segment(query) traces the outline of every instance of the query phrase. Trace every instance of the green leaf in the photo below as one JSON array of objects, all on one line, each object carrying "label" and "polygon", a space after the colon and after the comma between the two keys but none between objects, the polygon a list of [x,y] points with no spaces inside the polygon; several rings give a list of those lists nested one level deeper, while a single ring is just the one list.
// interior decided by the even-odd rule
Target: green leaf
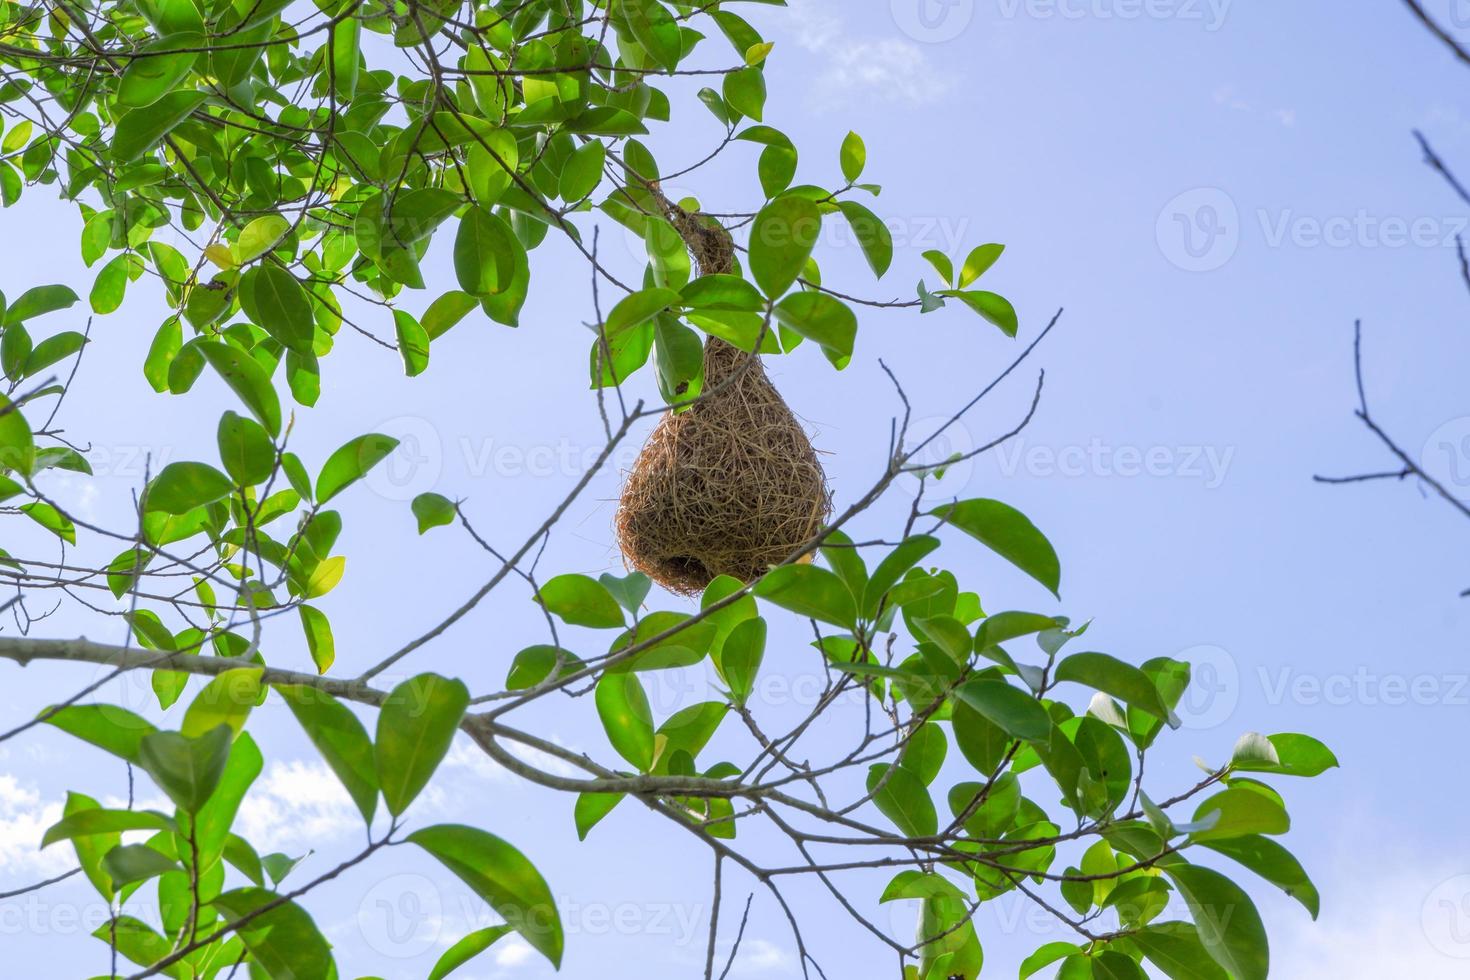
[{"label": "green leaf", "polygon": [[645,322],[630,329],[621,331],[616,337],[594,339],[589,355],[589,365],[593,388],[612,386],[623,382],[646,363],[653,346],[654,328],[652,322]]},{"label": "green leaf", "polygon": [[333,556],[318,563],[308,576],[305,593],[306,598],[317,598],[327,594],[339,583],[345,571],[346,556]]},{"label": "green leaf", "polygon": [[1048,740],[1051,732],[1051,722],[1044,708],[1035,698],[1003,681],[990,679],[971,680],[957,689],[956,695],[966,704],[986,719],[1014,738],[1035,742]]},{"label": "green leaf", "polygon": [[234,485],[226,475],[206,464],[194,462],[180,462],[167,465],[148,486],[144,501],[145,511],[182,515],[202,506],[224,498],[232,492]]},{"label": "green leaf", "polygon": [[930,512],[969,534],[1038,581],[1054,594],[1058,594],[1060,579],[1060,566],[1055,550],[1043,534],[1020,512],[999,501],[987,499],[973,499],[941,506]]},{"label": "green leaf", "polygon": [[18,381],[24,376],[25,368],[32,351],[32,342],[29,334],[22,323],[6,328],[0,338],[0,367],[10,379]]},{"label": "green leaf", "polygon": [[62,706],[58,709],[49,709],[44,713],[46,723],[105,750],[125,760],[132,761],[136,759],[141,738],[157,730],[152,724],[142,717],[124,708],[111,705],[86,704]]},{"label": "green leaf", "polygon": [[758,122],[762,120],[767,92],[763,73],[761,67],[749,66],[725,75],[723,83],[723,102],[730,108]]},{"label": "green leaf", "polygon": [[856,599],[861,599],[866,587],[868,575],[865,563],[858,548],[854,544],[849,536],[840,530],[832,530],[828,534],[820,550],[830,569],[841,578]]},{"label": "green leaf", "polygon": [[1161,869],[1174,883],[1187,904],[1197,927],[1199,940],[1212,959],[1238,980],[1266,980],[1269,966],[1269,950],[1266,932],[1258,912],[1244,891],[1220,873],[1197,865],[1180,863],[1163,865]]},{"label": "green leaf", "polygon": [[543,584],[537,594],[538,601],[551,613],[571,625],[602,629],[625,627],[624,615],[617,601],[604,585],[586,575],[565,574],[556,577]]},{"label": "green leaf", "polygon": [[498,294],[509,288],[515,277],[519,252],[523,251],[510,226],[504,219],[480,206],[471,206],[461,218],[454,249],[454,265],[459,286],[466,292],[476,296]]},{"label": "green leaf", "polygon": [[728,713],[730,707],[723,702],[709,701],[688,706],[674,713],[657,729],[655,742],[659,750],[654,771],[661,774],[670,772],[671,760],[680,753],[685,753],[690,761],[695,760],[708,743]]},{"label": "green leaf", "polygon": [[935,723],[923,723],[910,734],[900,753],[899,764],[915,774],[925,786],[932,784],[939,774],[948,750],[948,742],[941,727]]},{"label": "green leaf", "polygon": [[[466,154],[466,163],[471,189],[478,206],[489,207],[496,203],[513,184],[513,174],[519,166],[518,146],[514,136],[506,130],[495,130],[483,136],[483,142],[477,141],[471,144]],[[482,53],[475,47],[471,47],[468,58],[472,60]],[[493,70],[488,63],[478,70]]]},{"label": "green leaf", "polygon": [[[968,256],[962,267],[957,285],[961,289],[968,287],[994,264],[1004,252],[1005,246],[998,244],[987,244],[976,247]],[[953,276],[946,276],[948,281]]]},{"label": "green leaf", "polygon": [[738,276],[723,274],[708,274],[692,280],[681,289],[682,303],[692,309],[711,311],[757,312],[764,308],[765,301],[758,289],[746,280]]},{"label": "green leaf", "polygon": [[840,152],[840,163],[843,176],[850,183],[855,183],[861,176],[866,164],[867,155],[865,145],[861,137],[855,132],[849,132],[843,141]]},{"label": "green leaf", "polygon": [[235,931],[249,951],[252,959],[272,978],[313,977],[329,978],[337,975],[329,944],[306,911],[300,906],[267,889],[255,887],[246,887],[223,893],[212,902],[230,923],[240,922],[250,915],[255,916],[237,927]]},{"label": "green leaf", "polygon": [[720,652],[720,668],[736,704],[744,704],[752,694],[756,677],[762,662],[766,643],[767,627],[764,620],[758,617],[738,622],[725,638]]},{"label": "green leaf", "polygon": [[[144,363],[144,375],[150,386],[159,394],[170,390],[169,378],[171,365],[180,353],[182,345],[182,329],[179,319],[175,316],[170,316],[160,327],[151,344]],[[202,357],[198,363],[202,367]]]},{"label": "green leaf", "polygon": [[233,247],[233,257],[238,265],[245,265],[270,251],[285,238],[291,228],[290,221],[278,214],[271,214],[255,218],[242,229]]},{"label": "green leaf", "polygon": [[598,580],[614,597],[621,606],[636,615],[651,589],[652,581],[648,576],[640,572],[633,572],[626,576],[619,578],[609,573],[605,573],[599,576]]},{"label": "green leaf", "polygon": [[1335,755],[1320,741],[1309,736],[1291,733],[1269,735],[1269,742],[1275,751],[1278,761],[1273,762],[1251,758],[1232,763],[1236,770],[1305,777],[1313,777],[1339,765]]},{"label": "green leaf", "polygon": [[484,831],[462,825],[439,825],[418,830],[406,838],[431,854],[464,882],[531,945],[559,968],[564,946],[564,934],[559,914],[549,888],[539,872],[523,854],[507,842]]},{"label": "green leaf", "polygon": [[477,298],[458,290],[450,290],[441,295],[431,304],[420,319],[421,324],[431,341],[441,336],[459,322],[472,310],[478,306]]},{"label": "green leaf", "polygon": [[[121,832],[102,833],[72,836],[72,844],[81,870],[101,896],[110,902],[114,894],[112,880],[102,866],[102,857],[120,842]],[[95,799],[80,793],[68,792],[62,815],[67,818],[81,811],[97,811],[101,807]]]},{"label": "green leaf", "polygon": [[926,638],[957,663],[965,663],[973,649],[973,640],[964,625],[952,616],[935,616],[923,618],[913,618],[912,622],[921,640]]},{"label": "green leaf", "polygon": [[33,348],[25,364],[24,373],[27,377],[32,377],[49,367],[79,352],[87,342],[86,336],[75,331],[65,331],[43,340]]},{"label": "green leaf", "polygon": [[942,290],[937,293],[938,296],[957,298],[985,319],[1000,328],[1003,333],[1010,337],[1016,336],[1019,326],[1016,312],[1008,300],[992,292],[982,291]]},{"label": "green leaf", "polygon": [[41,501],[37,501],[21,505],[18,509],[39,525],[55,534],[63,540],[72,544],[76,544],[76,532],[72,521],[51,504]]},{"label": "green leaf", "polygon": [[377,806],[378,780],[374,750],[366,729],[351,710],[330,694],[310,687],[281,685],[275,688],[324,759],[346,789],[367,824],[371,824]]},{"label": "green leaf", "polygon": [[[131,916],[121,915],[102,924],[91,934],[117,949],[120,954],[140,966],[153,966],[172,952],[171,943],[147,924]],[[187,976],[182,963],[177,963],[157,971],[164,976],[180,980]]]},{"label": "green leaf", "polygon": [[360,42],[363,19],[357,16],[347,16],[333,26],[331,34],[331,48],[332,80],[336,97],[339,102],[349,102],[355,97],[360,70]]},{"label": "green leaf", "polygon": [[603,326],[604,335],[611,339],[632,327],[648,322],[658,313],[681,302],[681,293],[661,287],[654,287],[635,292],[618,302],[609,313]]},{"label": "green leaf", "polygon": [[252,487],[269,479],[275,468],[276,451],[269,434],[258,422],[227,410],[221,417],[217,433],[220,456],[226,471],[239,487]]},{"label": "green leaf", "polygon": [[846,304],[824,293],[810,292],[797,292],[787,296],[776,305],[774,312],[780,323],[803,337],[814,341],[821,345],[828,358],[840,369],[850,362],[858,324],[856,316]]},{"label": "green leaf", "polygon": [[592,194],[601,182],[606,154],[606,148],[602,142],[594,139],[575,150],[563,166],[560,178],[561,197],[569,203],[581,200]]},{"label": "green leaf", "polygon": [[1020,980],[1024,980],[1050,965],[1066,957],[1082,953],[1080,947],[1071,943],[1058,941],[1046,944],[1028,957],[1021,963],[1019,976]]},{"label": "green leaf", "polygon": [[222,724],[202,735],[192,738],[176,732],[161,731],[148,734],[140,740],[138,763],[179,808],[188,813],[197,813],[209,799],[218,785],[228,759],[234,732],[228,724]]},{"label": "green leaf", "polygon": [[[1089,652],[1070,655],[1057,664],[1053,677],[1057,683],[1075,682],[1110,695],[1169,722],[1174,727],[1178,727],[1179,722],[1165,705],[1156,686],[1142,670],[1106,654]],[[1054,623],[1046,628],[1056,628]]]},{"label": "green leaf", "polygon": [[880,605],[891,590],[910,569],[940,546],[939,539],[926,535],[914,535],[907,538],[882,560],[874,570],[864,591],[862,606],[862,616],[870,619],[877,616]]},{"label": "green leaf", "polygon": [[423,373],[428,367],[430,354],[431,340],[427,330],[407,311],[395,308],[393,315],[397,345],[404,365],[405,376],[415,377]]},{"label": "green leaf", "polygon": [[299,608],[301,623],[308,647],[308,651],[319,674],[325,674],[335,661],[335,642],[328,617],[315,607],[303,604]]},{"label": "green leaf", "polygon": [[115,888],[144,881],[159,875],[182,870],[178,862],[146,844],[133,844],[114,847],[102,859],[101,866],[111,879]]},{"label": "green leaf", "polygon": [[114,213],[110,210],[97,212],[87,219],[82,232],[81,255],[84,264],[89,267],[104,255],[111,244]]},{"label": "green leaf", "polygon": [[849,223],[869,265],[876,277],[881,278],[891,266],[894,248],[892,235],[886,224],[867,208],[853,201],[839,202],[839,207]]},{"label": "green leaf", "polygon": [[312,305],[308,295],[294,275],[281,266],[267,262],[246,270],[239,283],[238,292],[241,307],[252,322],[262,327],[275,339],[290,350],[307,355],[312,354],[315,326]]},{"label": "green leaf", "polygon": [[1226,840],[1202,841],[1203,846],[1229,857],[1281,889],[1304,906],[1315,921],[1320,913],[1320,894],[1299,862],[1283,845],[1267,837],[1256,835],[1247,835]]},{"label": "green leaf", "polygon": [[574,807],[574,819],[579,840],[585,840],[591,829],[615,808],[625,795],[621,793],[588,793],[579,794]]},{"label": "green leaf", "polygon": [[320,394],[320,370],[318,361],[314,354],[288,350],[285,359],[288,385],[293,397],[298,403],[309,407],[314,406]]},{"label": "green leaf", "polygon": [[219,342],[199,341],[196,347],[231,388],[272,437],[280,436],[281,416],[279,399],[271,384],[269,376],[256,360],[234,346]]},{"label": "green leaf", "polygon": [[87,808],[77,810],[48,828],[40,843],[43,849],[56,842],[86,836],[138,830],[155,831],[171,831],[175,829],[174,821],[162,813],[149,810],[111,810]]},{"label": "green leaf", "polygon": [[118,120],[111,143],[110,154],[115,163],[124,164],[134,161],[153,148],[206,101],[206,93],[193,91],[175,91],[164,96],[149,106],[132,109]]},{"label": "green leaf", "polygon": [[89,302],[94,312],[103,315],[116,311],[122,304],[130,274],[136,261],[135,255],[124,254],[116,257],[110,261],[99,271],[89,295]]},{"label": "green leaf", "polygon": [[1149,980],[1132,958],[1114,950],[1103,950],[1095,955],[1092,962],[1092,977],[1096,980]]},{"label": "green leaf", "polygon": [[236,738],[218,785],[208,802],[201,808],[193,819],[193,833],[196,841],[201,866],[208,867],[215,864],[225,846],[240,806],[248,790],[262,770],[264,762],[262,754],[249,733],[241,732]]},{"label": "green leaf", "polygon": [[856,607],[850,590],[834,573],[814,565],[796,564],[775,567],[761,579],[754,589],[754,594],[776,605],[804,616],[851,629],[857,621]]},{"label": "green leaf", "polygon": [[998,613],[985,619],[976,630],[975,649],[981,652],[1016,638],[1059,628],[1066,622],[1041,614],[1011,611]]},{"label": "green leaf", "polygon": [[256,885],[264,885],[264,872],[259,855],[249,843],[234,833],[228,834],[222,848],[222,855],[225,861],[238,870]]},{"label": "green leaf", "polygon": [[651,769],[654,755],[654,731],[651,711],[641,683],[634,672],[606,673],[597,683],[595,694],[596,707],[604,728],[614,749],[626,760],[644,773]]},{"label": "green leaf", "polygon": [[199,33],[187,32],[159,39],[142,47],[137,56],[129,61],[118,84],[116,98],[119,105],[129,107],[141,107],[150,106],[178,87],[190,73],[198,58],[198,51],[204,38]]},{"label": "green leaf", "polygon": [[222,724],[227,726],[235,736],[240,733],[250,712],[260,699],[262,691],[260,679],[264,668],[240,668],[222,672],[210,680],[199,692],[186,711],[180,730],[181,734],[192,739],[200,738]]},{"label": "green leaf", "polygon": [[429,492],[416,496],[411,505],[411,509],[417,520],[418,533],[422,535],[434,527],[450,525],[454,522],[457,511],[455,504],[440,494]]},{"label": "green leaf", "polygon": [[279,885],[300,863],[307,855],[294,858],[282,853],[276,853],[268,854],[261,858],[262,866],[269,876],[274,884]]},{"label": "green leaf", "polygon": [[1195,926],[1184,922],[1167,922],[1151,925],[1136,932],[1130,937],[1151,963],[1173,980],[1230,980],[1229,974],[1216,963],[1202,943]]},{"label": "green leaf", "polygon": [[636,40],[661,68],[671,72],[677,67],[682,55],[682,35],[678,24],[659,0],[626,0],[622,5],[622,12]]},{"label": "green leaf", "polygon": [[427,784],[448,750],[469,702],[468,692],[463,683],[433,674],[421,674],[396,686],[382,707],[378,718],[375,756],[378,779],[389,813],[396,817],[402,814]]},{"label": "green leaf", "polygon": [[399,441],[393,437],[372,433],[355,438],[337,449],[328,459],[317,478],[316,495],[318,504],[324,504],[363,476],[397,447]]},{"label": "green leaf", "polygon": [[11,326],[50,312],[66,309],[78,302],[80,297],[70,288],[63,285],[46,285],[29,288],[4,311],[3,326]]},{"label": "green leaf", "polygon": [[918,776],[905,767],[885,764],[875,764],[869,767],[866,784],[876,806],[900,831],[905,837],[928,837],[937,833],[937,812],[925,785]]},{"label": "green leaf", "polygon": [[821,227],[821,213],[813,202],[803,197],[788,195],[774,199],[757,214],[751,230],[749,264],[752,275],[766,296],[774,299],[783,296],[801,275],[818,239]]},{"label": "green leaf", "polygon": [[1287,812],[1277,800],[1251,788],[1231,787],[1205,800],[1197,809],[1193,819],[1194,825],[1207,825],[1207,829],[1193,831],[1191,838],[1198,842],[1261,834],[1283,834],[1291,828]]},{"label": "green leaf", "polygon": [[513,930],[510,925],[498,925],[479,929],[462,938],[441,955],[428,976],[428,980],[440,980],[477,956]]},{"label": "green leaf", "polygon": [[544,682],[559,668],[562,672],[576,669],[580,662],[574,655],[562,648],[549,645],[533,645],[519,651],[513,659],[506,681],[506,689],[511,690],[526,690]]}]

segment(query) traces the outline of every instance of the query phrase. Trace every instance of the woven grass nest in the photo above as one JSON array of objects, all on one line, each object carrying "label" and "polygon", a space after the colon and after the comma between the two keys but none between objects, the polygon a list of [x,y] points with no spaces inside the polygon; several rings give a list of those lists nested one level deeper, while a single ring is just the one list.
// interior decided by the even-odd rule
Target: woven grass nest
[{"label": "woven grass nest", "polygon": [[[665,413],[636,459],[623,488],[614,524],[625,562],[675,593],[698,594],[718,575],[728,575],[747,583],[785,559],[819,532],[830,515],[831,503],[825,473],[803,428],[767,376],[759,357],[712,337],[704,349],[704,396],[682,413]],[[728,272],[733,265],[729,235],[715,223],[670,206],[670,216],[703,273]]]}]

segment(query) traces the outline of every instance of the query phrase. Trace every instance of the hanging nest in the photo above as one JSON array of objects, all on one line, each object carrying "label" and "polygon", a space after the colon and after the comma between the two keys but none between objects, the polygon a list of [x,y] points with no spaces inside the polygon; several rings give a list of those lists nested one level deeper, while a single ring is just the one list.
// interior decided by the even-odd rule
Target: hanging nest
[{"label": "hanging nest", "polygon": [[[816,536],[830,516],[831,502],[824,471],[803,428],[766,375],[759,357],[712,337],[705,344],[703,396],[685,411],[665,414],[642,449],[624,485],[616,518],[616,530],[626,563],[677,594],[698,594],[719,574],[750,582]],[[666,204],[671,219],[703,273],[729,272],[733,266],[733,249],[728,232],[714,222]]]}]

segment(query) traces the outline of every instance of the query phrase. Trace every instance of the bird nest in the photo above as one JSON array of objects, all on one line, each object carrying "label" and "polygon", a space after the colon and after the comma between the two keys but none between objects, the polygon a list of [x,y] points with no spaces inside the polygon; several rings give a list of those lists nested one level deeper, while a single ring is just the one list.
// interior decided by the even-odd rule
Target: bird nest
[{"label": "bird nest", "polygon": [[674,592],[689,595],[700,593],[716,576],[728,575],[747,583],[788,558],[818,534],[830,515],[831,505],[825,474],[803,428],[766,375],[759,358],[715,338],[705,344],[705,396],[684,412],[664,415],[637,458],[624,486],[615,523],[625,562]]}]

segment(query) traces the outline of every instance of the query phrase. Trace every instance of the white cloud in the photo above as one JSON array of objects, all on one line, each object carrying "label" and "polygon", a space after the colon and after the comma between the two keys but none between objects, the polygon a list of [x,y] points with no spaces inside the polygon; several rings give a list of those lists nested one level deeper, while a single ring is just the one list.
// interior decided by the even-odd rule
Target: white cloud
[{"label": "white cloud", "polygon": [[240,808],[236,830],[260,851],[286,850],[293,853],[303,851],[322,841],[361,826],[361,817],[338,779],[324,763],[293,760],[272,763],[252,787]]},{"label": "white cloud", "polygon": [[1381,980],[1385,977],[1411,977],[1415,980],[1462,980],[1470,974],[1470,877],[1451,867],[1416,864],[1411,860],[1397,862],[1381,852],[1377,856],[1388,869],[1375,877],[1363,864],[1362,850],[1338,866],[1353,869],[1353,876],[1318,882],[1324,898],[1324,915],[1318,923],[1294,914],[1288,922],[1270,922],[1273,945],[1272,975],[1292,978],[1330,977],[1334,980]]},{"label": "white cloud", "polygon": [[[34,787],[21,784],[13,775],[0,774],[0,871],[8,876],[28,874],[48,875],[65,870],[75,862],[70,850],[65,844],[58,844],[44,851],[39,850],[40,841],[46,829],[61,818],[62,805],[58,802],[43,802],[39,793]],[[18,887],[29,882],[14,882]]]},{"label": "white cloud", "polygon": [[749,975],[792,972],[796,963],[794,956],[772,942],[762,939],[745,939],[741,943],[737,957],[731,969],[732,975]]},{"label": "white cloud", "polygon": [[832,0],[791,0],[789,36],[793,42],[820,58],[810,96],[818,105],[850,104],[873,99],[917,105],[933,102],[947,94],[956,82],[931,64],[925,51],[916,43],[903,38],[858,38],[848,33],[838,4]]},{"label": "white cloud", "polygon": [[518,940],[499,945],[495,954],[495,962],[497,966],[504,968],[517,967],[529,961],[533,956],[535,952],[532,947],[522,941]]},{"label": "white cloud", "polygon": [[1295,127],[1297,119],[1296,112],[1293,108],[1278,108],[1270,110],[1258,110],[1254,104],[1239,96],[1233,85],[1224,85],[1217,88],[1213,94],[1214,104],[1236,111],[1267,118],[1286,128]]}]

